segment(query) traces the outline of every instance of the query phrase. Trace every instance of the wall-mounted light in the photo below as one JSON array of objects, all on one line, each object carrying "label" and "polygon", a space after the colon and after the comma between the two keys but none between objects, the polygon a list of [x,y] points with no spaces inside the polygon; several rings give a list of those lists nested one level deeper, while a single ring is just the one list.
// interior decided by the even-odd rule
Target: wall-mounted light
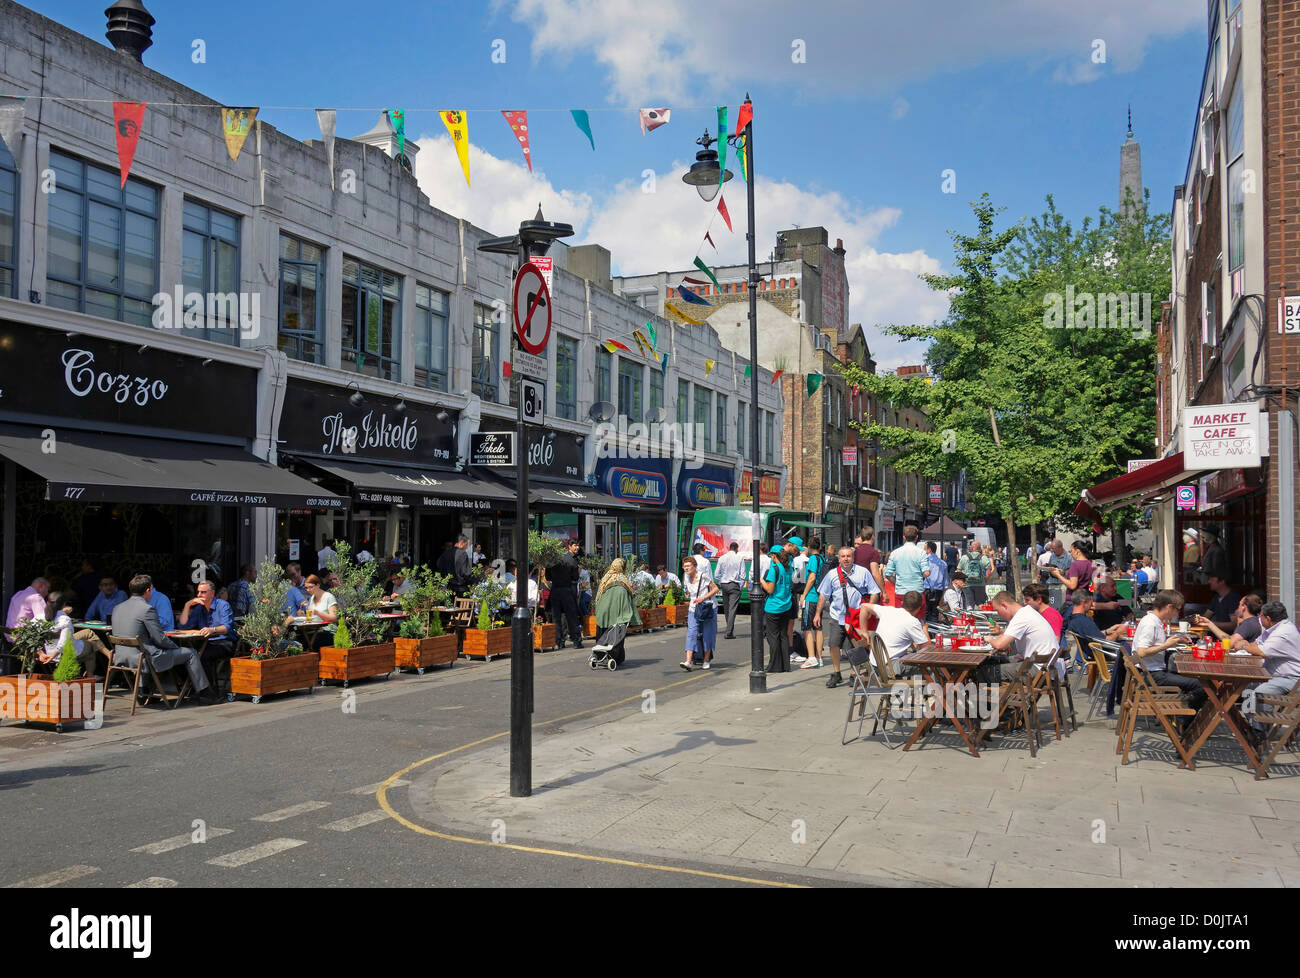
[{"label": "wall-mounted light", "polygon": [[138,349],[138,353],[142,354],[150,349],[150,345],[144,344],[146,345],[141,345]]},{"label": "wall-mounted light", "polygon": [[350,404],[354,407],[358,407],[365,401],[365,397],[361,392],[357,383],[348,383],[347,388],[353,390],[353,393],[349,395],[348,399]]},{"label": "wall-mounted light", "polygon": [[399,402],[395,405],[394,410],[395,413],[400,415],[405,413],[407,409],[406,403],[404,397],[399,399]]},{"label": "wall-mounted light", "polygon": [[215,361],[211,358],[207,358],[202,361],[201,366],[205,367]]}]

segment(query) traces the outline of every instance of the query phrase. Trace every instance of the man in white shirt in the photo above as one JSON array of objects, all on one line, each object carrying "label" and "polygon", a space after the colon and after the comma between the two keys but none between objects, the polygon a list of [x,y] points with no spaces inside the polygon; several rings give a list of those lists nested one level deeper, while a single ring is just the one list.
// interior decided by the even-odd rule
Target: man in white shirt
[{"label": "man in white shirt", "polygon": [[822,631],[824,647],[829,647],[833,671],[826,684],[827,688],[835,688],[843,681],[840,671],[841,649],[849,640],[845,628],[846,609],[861,608],[865,602],[874,610],[878,610],[878,605],[869,604],[870,595],[881,593],[878,584],[866,567],[854,563],[854,547],[844,546],[838,552],[838,564],[823,575],[817,591],[818,599],[811,626]]},{"label": "man in white shirt", "polygon": [[739,553],[739,544],[733,541],[730,545],[728,551],[718,559],[715,578],[723,598],[726,627],[724,638],[734,639],[734,624],[742,586],[745,580],[743,559]]},{"label": "man in white shirt", "polygon": [[954,614],[958,614],[966,609],[968,602],[968,596],[966,592],[966,575],[960,571],[956,571],[951,574],[950,586],[943,594],[942,603],[945,608]]},{"label": "man in white shirt", "polygon": [[321,547],[318,551],[317,558],[318,556],[317,566],[322,575],[329,567],[329,561],[333,559],[336,554],[335,550],[333,549],[327,536],[322,536]]},{"label": "man in white shirt", "polygon": [[897,661],[903,656],[910,653],[914,645],[930,642],[928,631],[922,619],[924,612],[924,600],[920,591],[909,591],[902,596],[900,606],[879,605],[872,608],[878,618],[875,630],[884,643],[895,674],[899,675],[904,671]]},{"label": "man in white shirt", "polygon": [[1166,669],[1167,651],[1193,640],[1187,632],[1169,632],[1168,625],[1178,618],[1184,604],[1184,597],[1176,591],[1164,590],[1157,593],[1148,614],[1137,624],[1131,646],[1139,667],[1148,672],[1157,685],[1176,685],[1193,708],[1198,708],[1206,701],[1206,694],[1198,681]]},{"label": "man in white shirt", "polygon": [[1059,648],[1059,641],[1051,626],[1041,614],[1032,607],[1018,603],[1009,591],[1002,591],[990,598],[996,614],[1008,623],[1002,634],[989,637],[989,643],[996,652],[1013,652],[1012,661],[1001,664],[1001,676],[1003,680],[1013,679],[1019,673],[1023,659],[1046,653],[1056,653]]},{"label": "man in white shirt", "polygon": [[681,586],[681,579],[671,572],[667,571],[666,567],[660,566],[655,577],[655,582],[657,587],[667,587],[671,585]]},{"label": "man in white shirt", "polygon": [[[535,611],[539,601],[539,586],[536,577],[537,571],[533,570],[530,574],[527,585],[529,606]],[[517,580],[509,582],[508,589],[510,606],[514,606],[517,601]]]},{"label": "man in white shirt", "polygon": [[1289,619],[1286,607],[1281,602],[1266,602],[1259,612],[1259,621],[1263,629],[1255,642],[1249,642],[1239,635],[1232,636],[1231,645],[1234,650],[1243,650],[1264,659],[1263,664],[1271,679],[1255,687],[1256,694],[1284,695],[1295,689],[1300,679],[1300,634],[1294,622]]}]

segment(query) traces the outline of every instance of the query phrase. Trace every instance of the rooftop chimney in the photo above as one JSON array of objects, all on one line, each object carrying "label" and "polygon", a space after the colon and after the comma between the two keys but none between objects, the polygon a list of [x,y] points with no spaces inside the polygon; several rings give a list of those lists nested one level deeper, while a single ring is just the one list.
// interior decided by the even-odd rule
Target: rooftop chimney
[{"label": "rooftop chimney", "polygon": [[119,0],[105,11],[108,21],[107,39],[119,53],[142,63],[142,56],[145,50],[152,45],[152,27],[156,22],[140,0]]}]

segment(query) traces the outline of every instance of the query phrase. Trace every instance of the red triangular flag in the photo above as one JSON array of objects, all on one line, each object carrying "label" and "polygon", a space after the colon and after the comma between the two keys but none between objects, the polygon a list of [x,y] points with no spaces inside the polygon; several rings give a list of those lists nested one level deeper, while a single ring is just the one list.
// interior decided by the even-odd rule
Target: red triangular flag
[{"label": "red triangular flag", "polygon": [[141,126],[147,103],[139,103],[115,101],[113,104],[117,146],[121,176],[121,186],[124,188],[133,161],[141,131]]},{"label": "red triangular flag", "polygon": [[725,204],[725,198],[720,195],[719,200],[718,211],[722,216],[729,230],[734,233],[728,211]]},{"label": "red triangular flag", "polygon": [[774,385],[784,373],[784,370],[777,370],[773,375],[771,383]]},{"label": "red triangular flag", "polygon": [[705,238],[708,242],[714,249],[716,252],[716,245],[713,241],[710,233],[706,232]]},{"label": "red triangular flag", "polygon": [[752,119],[753,114],[752,103],[747,101],[741,105],[738,114],[735,135],[738,136],[742,133],[746,126]]},{"label": "red triangular flag", "polygon": [[532,172],[527,120],[527,114],[525,110],[502,110],[503,115],[518,139],[530,173]]},{"label": "red triangular flag", "polygon": [[702,280],[688,276],[684,276],[683,279],[684,282],[688,282],[694,284],[699,284],[701,285],[708,284],[707,280]]}]

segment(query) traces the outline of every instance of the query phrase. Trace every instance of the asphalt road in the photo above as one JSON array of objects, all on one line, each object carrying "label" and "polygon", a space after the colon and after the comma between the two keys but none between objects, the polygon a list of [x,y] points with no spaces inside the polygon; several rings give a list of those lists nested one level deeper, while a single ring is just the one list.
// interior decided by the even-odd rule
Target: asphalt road
[{"label": "asphalt road", "polygon": [[[208,732],[206,719],[234,706],[184,707],[176,714],[178,734],[92,750],[42,752],[38,761],[0,766],[0,885],[107,887],[138,885],[197,887],[624,886],[750,886],[710,877],[457,842],[417,833],[386,816],[375,798],[378,784],[414,762],[508,731],[509,659],[487,663],[459,661],[454,668],[355,684],[355,713],[343,712],[343,692],[336,687],[245,704],[239,720]],[[677,666],[684,630],[673,629],[628,640],[628,662],[616,672],[590,670],[586,652],[567,651],[536,656],[535,739],[547,736],[548,722],[588,711],[636,708],[614,703],[684,679]],[[789,883],[826,884],[824,878],[661,860],[668,865]],[[719,642],[718,668],[748,669],[747,619],[735,640]],[[387,800],[400,815],[418,823],[402,784],[388,790]],[[573,847],[572,852],[627,858],[625,854]],[[202,713],[205,724],[195,731],[185,712]],[[694,684],[657,693],[661,704]],[[207,840],[193,843],[197,819]]]}]

